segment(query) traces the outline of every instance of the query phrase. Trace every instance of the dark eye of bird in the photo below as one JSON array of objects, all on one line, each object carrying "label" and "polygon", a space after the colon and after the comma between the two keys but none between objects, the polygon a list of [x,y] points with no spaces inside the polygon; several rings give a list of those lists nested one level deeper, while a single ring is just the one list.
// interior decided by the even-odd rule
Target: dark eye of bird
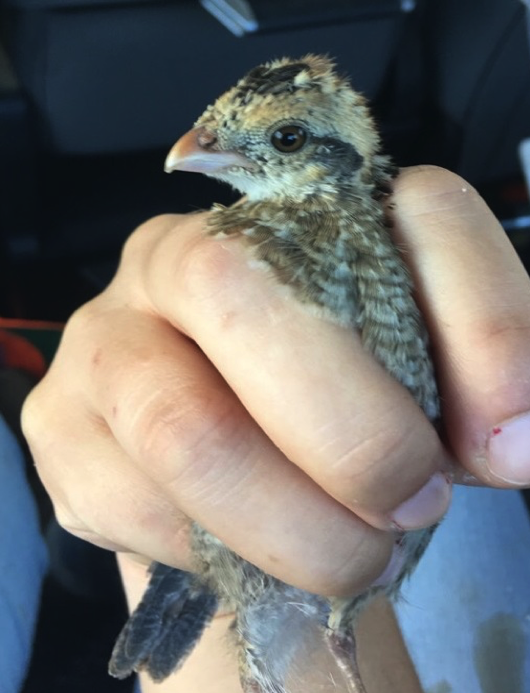
[{"label": "dark eye of bird", "polygon": [[271,137],[271,141],[273,145],[278,151],[288,153],[297,151],[303,147],[307,139],[307,134],[304,129],[296,125],[286,125],[276,130]]}]

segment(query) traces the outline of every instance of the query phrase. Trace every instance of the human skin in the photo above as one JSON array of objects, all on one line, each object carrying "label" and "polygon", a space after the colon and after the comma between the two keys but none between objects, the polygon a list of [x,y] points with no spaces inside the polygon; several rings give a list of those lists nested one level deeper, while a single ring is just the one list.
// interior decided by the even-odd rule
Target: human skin
[{"label": "human skin", "polygon": [[[361,615],[357,627],[357,642],[359,663],[367,693],[421,693],[421,686],[407,652],[391,607],[387,600],[381,597],[369,605]],[[241,693],[235,649],[230,647],[231,639],[229,629],[234,615],[222,612],[218,615],[206,630],[198,644],[179,670],[162,682],[153,682],[147,674],[140,673],[141,693]],[[123,553],[117,557],[130,610],[135,608],[147,586],[148,576],[145,566]]]},{"label": "human skin", "polygon": [[457,480],[506,488],[530,484],[530,401],[530,281],[502,230],[478,194],[462,179],[440,168],[418,167],[402,171],[395,184],[394,202],[395,237],[416,280],[418,302],[429,325],[442,400],[444,445],[410,396],[362,348],[358,336],[307,311],[269,273],[251,263],[244,243],[207,237],[204,214],[158,217],[145,223],[128,239],[117,275],[105,291],[73,314],[51,369],[27,400],[22,422],[39,471],[63,527],[105,548],[136,553],[176,567],[191,568],[188,537],[190,520],[196,520],[242,556],[285,581],[321,594],[350,594],[367,586],[383,572],[391,554],[394,527],[424,527],[443,516],[451,496],[442,470]]}]

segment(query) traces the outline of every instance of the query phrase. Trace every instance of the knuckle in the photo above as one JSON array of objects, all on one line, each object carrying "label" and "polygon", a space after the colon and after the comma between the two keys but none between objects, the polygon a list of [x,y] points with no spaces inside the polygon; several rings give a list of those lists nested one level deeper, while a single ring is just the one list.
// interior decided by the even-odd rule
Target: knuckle
[{"label": "knuckle", "polygon": [[49,374],[55,374],[57,370],[67,365],[71,367],[76,363],[76,371],[79,367],[79,357],[87,352],[87,345],[90,345],[94,338],[98,323],[102,313],[100,305],[100,297],[96,297],[75,310],[69,318],[65,325],[58,351],[56,355]]},{"label": "knuckle", "polygon": [[63,336],[63,340],[72,336],[82,335],[86,337],[86,332],[92,323],[96,310],[97,302],[95,298],[82,306],[75,310],[69,318],[66,324]]},{"label": "knuckle", "polygon": [[137,441],[137,449],[141,459],[149,462],[152,468],[165,485],[170,484],[179,486],[183,482],[188,484],[198,479],[203,487],[208,487],[208,475],[217,466],[215,462],[227,448],[234,449],[238,437],[236,421],[240,418],[237,407],[226,397],[216,391],[181,386],[178,403],[175,401],[174,390],[171,397],[159,397],[146,406],[135,422],[133,427]]},{"label": "knuckle", "polygon": [[80,521],[68,506],[62,502],[54,502],[54,512],[57,523],[66,531],[76,535],[80,532],[87,534],[89,531],[86,525]]},{"label": "knuckle", "polygon": [[59,526],[65,531],[81,540],[88,542],[103,549],[113,551],[121,551],[128,550],[123,545],[107,538],[107,537],[97,531],[91,529],[77,518],[69,511],[62,506],[55,506],[55,518]]},{"label": "knuckle", "polygon": [[[223,253],[221,245],[204,232],[204,214],[188,215],[163,215],[150,220],[134,231],[125,243],[118,271],[110,289],[126,286],[126,290],[135,304],[142,307],[149,306],[163,313],[175,310],[171,297],[176,296],[196,302],[206,295],[215,298],[220,291]],[[173,288],[169,293],[168,286]]]},{"label": "knuckle", "polygon": [[20,420],[23,433],[32,451],[44,449],[50,438],[54,422],[57,418],[54,408],[50,406],[49,389],[49,380],[50,376],[48,373],[43,380],[35,386],[26,398],[22,408]]},{"label": "knuckle", "polygon": [[194,238],[192,242],[188,243],[179,256],[176,266],[177,270],[176,278],[181,296],[192,299],[203,308],[210,308],[210,312],[215,316],[223,304],[223,290],[226,285],[231,274],[230,267],[232,260],[231,256],[216,239],[202,235]]},{"label": "knuckle", "polygon": [[122,270],[124,265],[126,266],[130,263],[136,263],[138,258],[142,257],[145,253],[148,245],[153,239],[153,228],[147,224],[142,224],[131,233],[127,238],[122,248],[119,269]]},{"label": "knuckle", "polygon": [[136,260],[145,256],[147,250],[149,249],[160,239],[161,235],[174,226],[178,215],[168,214],[163,214],[154,217],[145,222],[135,229],[128,237],[123,245],[121,261],[125,263]]},{"label": "knuckle", "polygon": [[40,417],[39,415],[40,409],[39,403],[40,395],[38,394],[40,391],[41,385],[37,385],[29,394],[26,398],[23,405],[21,413],[21,424],[23,433],[30,444],[34,438],[37,439],[37,432],[40,427],[38,425]]},{"label": "knuckle", "polygon": [[437,468],[437,455],[440,444],[434,429],[424,420],[420,410],[407,410],[410,416],[403,416],[403,410],[394,416],[383,417],[376,429],[355,440],[348,449],[329,466],[326,479],[323,484],[331,495],[353,511],[367,513],[384,514],[392,510],[423,486]]},{"label": "knuckle", "polygon": [[481,346],[490,349],[495,349],[498,344],[505,353],[509,343],[517,343],[524,344],[526,351],[530,334],[530,313],[525,305],[524,311],[513,310],[503,311],[499,314],[488,316],[474,323],[472,327],[474,333]]},{"label": "knuckle", "polygon": [[391,556],[393,540],[391,535],[377,530],[366,531],[364,537],[359,539],[359,543],[353,551],[344,555],[330,557],[328,561],[323,560],[318,562],[311,574],[311,584],[308,588],[316,593],[337,596],[347,596],[366,590],[379,576],[384,570]]},{"label": "knuckle", "polygon": [[482,317],[468,325],[464,341],[468,346],[466,352],[458,355],[458,372],[471,392],[480,393],[483,399],[480,406],[483,411],[490,411],[494,419],[510,418],[516,410],[523,411],[528,408],[528,378],[530,327],[528,316],[506,311],[505,315]]},{"label": "knuckle", "polygon": [[[58,435],[64,427],[67,413],[76,411],[77,400],[73,399],[74,393],[84,381],[86,368],[84,354],[86,347],[78,348],[78,342],[89,343],[90,339],[87,326],[88,310],[83,307],[72,316],[65,327],[59,348],[52,364],[43,378],[28,395],[23,405],[21,413],[21,425],[25,436],[32,448],[45,449],[53,437]],[[73,373],[77,374],[75,378],[71,378]]]},{"label": "knuckle", "polygon": [[515,391],[521,385],[525,391],[528,383],[525,375],[528,370],[528,345],[530,337],[530,315],[527,310],[520,310],[516,307],[502,311],[492,307],[487,314],[469,316],[469,321],[462,333],[462,339],[468,347],[460,356],[457,364],[460,372],[482,387],[483,385],[489,387],[491,391],[505,389]]},{"label": "knuckle", "polygon": [[411,444],[411,438],[412,432],[406,423],[400,421],[399,426],[394,420],[381,421],[375,430],[367,430],[351,439],[349,447],[329,465],[327,472],[328,482],[335,488],[348,493],[351,501],[352,490],[356,488],[360,492],[367,487],[380,483],[382,477],[387,475],[389,470],[397,466],[401,466],[402,461],[408,460]]}]

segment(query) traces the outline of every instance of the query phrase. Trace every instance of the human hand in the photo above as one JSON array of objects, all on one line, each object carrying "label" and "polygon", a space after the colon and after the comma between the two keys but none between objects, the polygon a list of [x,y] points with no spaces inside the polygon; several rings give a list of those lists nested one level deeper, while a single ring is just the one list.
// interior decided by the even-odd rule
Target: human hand
[{"label": "human hand", "polygon": [[306,311],[265,271],[249,265],[245,248],[236,241],[212,239],[204,234],[204,215],[158,217],[141,226],[127,243],[119,270],[109,288],[71,317],[54,364],[25,405],[23,423],[39,472],[54,502],[59,521],[73,533],[108,548],[139,553],[169,565],[190,568],[187,538],[190,517],[198,522],[242,556],[285,581],[320,594],[346,594],[365,588],[384,570],[391,552],[395,524],[407,529],[429,525],[443,515],[451,495],[441,469],[490,485],[508,487],[530,484],[530,445],[513,443],[515,434],[530,436],[530,426],[517,416],[530,409],[526,336],[530,320],[530,282],[499,225],[476,193],[462,180],[444,170],[420,167],[404,171],[394,185],[396,233],[416,280],[419,301],[431,331],[443,405],[448,452],[412,398],[363,350],[357,336]]}]

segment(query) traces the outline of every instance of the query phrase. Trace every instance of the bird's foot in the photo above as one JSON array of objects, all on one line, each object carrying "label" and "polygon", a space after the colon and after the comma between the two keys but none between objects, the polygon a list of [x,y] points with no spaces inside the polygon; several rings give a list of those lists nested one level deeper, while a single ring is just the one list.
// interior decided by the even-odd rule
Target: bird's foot
[{"label": "bird's foot", "polygon": [[351,693],[367,693],[360,675],[357,659],[357,651],[355,639],[352,634],[327,630],[326,637],[329,648],[338,665],[343,673]]},{"label": "bird's foot", "polygon": [[263,693],[263,688],[254,680],[245,679],[241,679],[242,688],[244,693]]},{"label": "bird's foot", "polygon": [[142,600],[125,625],[116,642],[109,665],[109,672],[112,676],[123,679],[135,671],[145,670],[156,681],[161,681],[177,669],[191,651],[215,613],[217,606],[217,598],[212,594],[197,587],[191,574],[160,564],[153,564],[151,571],[151,579]]},{"label": "bird's foot", "polygon": [[241,677],[241,682],[243,693],[288,693],[285,687],[271,681],[264,682],[263,684],[259,683],[255,678]]}]

